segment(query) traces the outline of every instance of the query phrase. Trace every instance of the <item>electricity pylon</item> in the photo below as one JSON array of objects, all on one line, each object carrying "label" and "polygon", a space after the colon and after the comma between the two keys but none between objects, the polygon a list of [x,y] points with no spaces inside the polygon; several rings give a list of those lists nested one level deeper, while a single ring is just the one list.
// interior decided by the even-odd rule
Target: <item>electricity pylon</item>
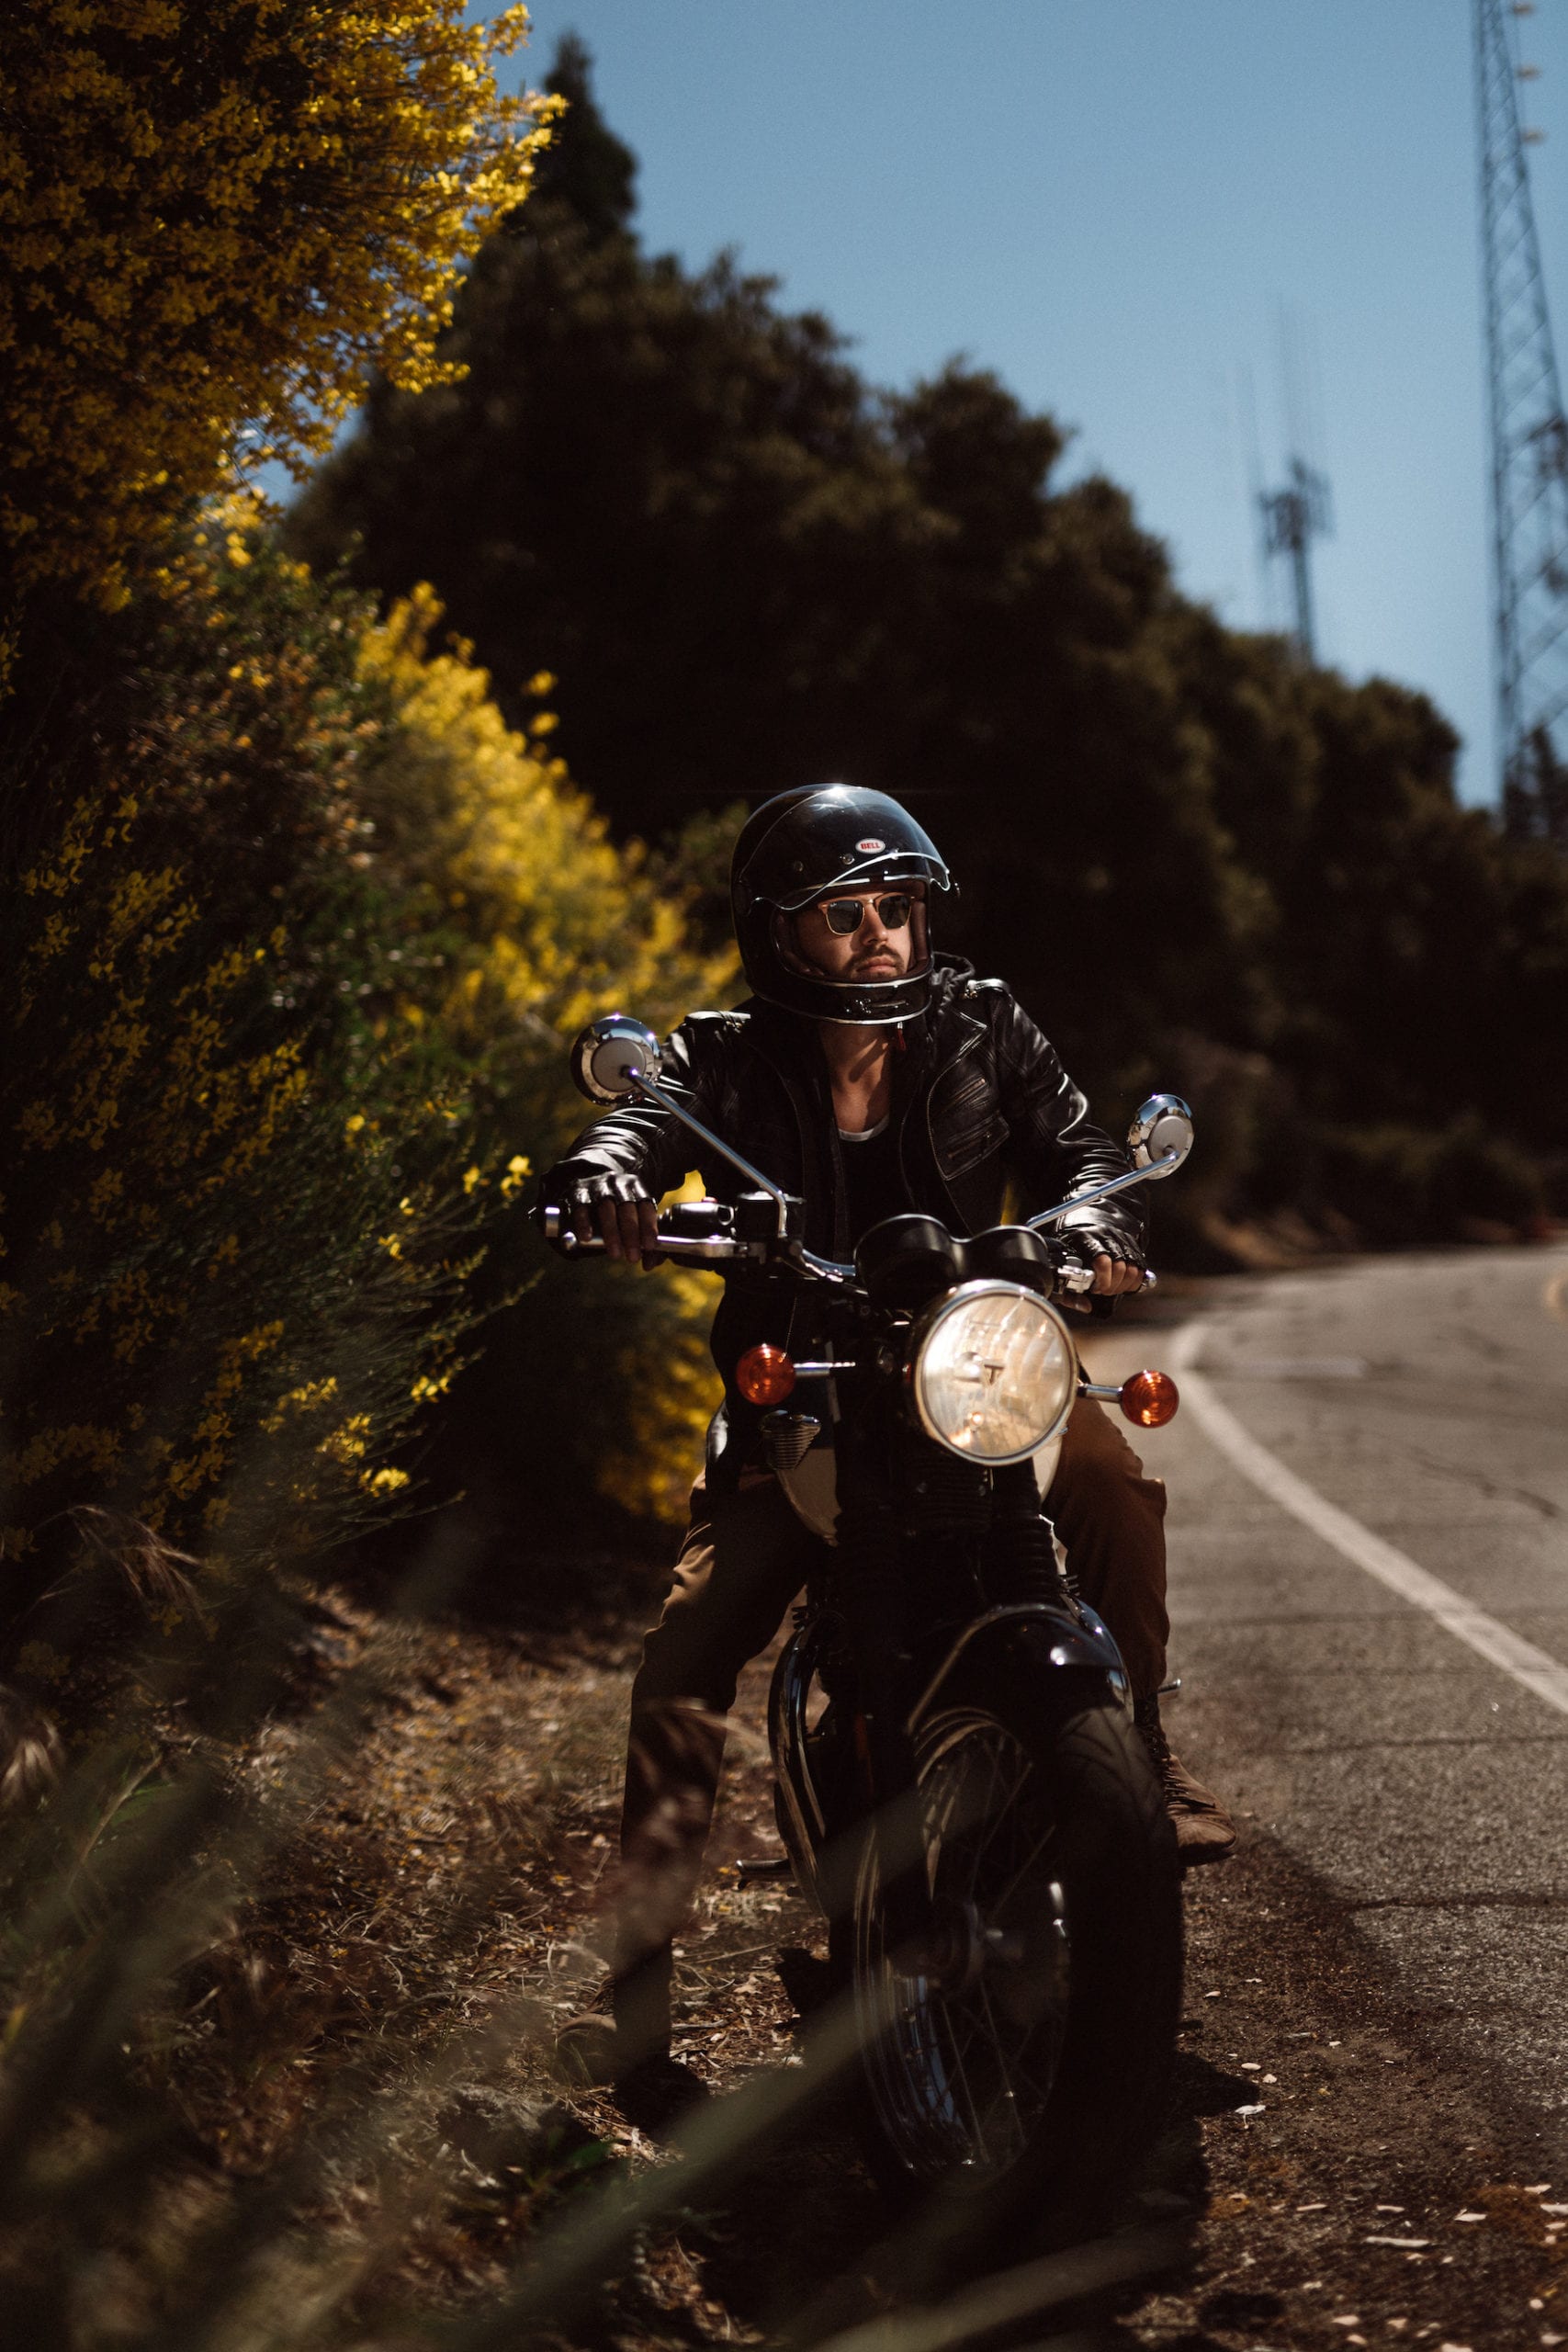
[{"label": "electricity pylon", "polygon": [[1517,834],[1547,834],[1568,847],[1568,432],[1551,335],[1525,155],[1526,145],[1540,136],[1522,124],[1517,85],[1536,73],[1517,61],[1517,19],[1534,11],[1526,0],[1474,0],[1483,279],[1491,443],[1495,662],[1503,812],[1507,828]]}]

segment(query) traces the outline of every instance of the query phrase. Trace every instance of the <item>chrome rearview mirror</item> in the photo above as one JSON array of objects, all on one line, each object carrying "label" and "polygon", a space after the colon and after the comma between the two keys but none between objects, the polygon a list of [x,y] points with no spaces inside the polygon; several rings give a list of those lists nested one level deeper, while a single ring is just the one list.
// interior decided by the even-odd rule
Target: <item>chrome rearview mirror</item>
[{"label": "chrome rearview mirror", "polygon": [[1147,1181],[1160,1180],[1174,1172],[1190,1152],[1194,1138],[1192,1114],[1186,1102],[1171,1093],[1155,1094],[1142,1104],[1128,1129],[1127,1145],[1136,1168],[1146,1172]]},{"label": "chrome rearview mirror", "polygon": [[788,1202],[779,1187],[696,1118],[683,1102],[660,1087],[662,1053],[655,1032],[631,1016],[617,1012],[601,1017],[581,1032],[570,1051],[571,1075],[580,1091],[593,1102],[609,1105],[632,1100],[649,1101],[681,1123],[738,1170],[775,1205],[777,1237],[785,1238],[788,1229]]},{"label": "chrome rearview mirror", "polygon": [[570,1070],[576,1087],[591,1101],[606,1105],[635,1096],[639,1080],[657,1081],[661,1066],[660,1047],[655,1032],[631,1016],[615,1012],[593,1022],[580,1033],[570,1051]]},{"label": "chrome rearview mirror", "polygon": [[1074,1193],[1058,1204],[1028,1219],[1029,1226],[1035,1229],[1056,1223],[1071,1211],[1148,1182],[1163,1179],[1175,1171],[1190,1153],[1193,1140],[1192,1114],[1182,1098],[1162,1092],[1148,1099],[1137,1112],[1128,1132],[1127,1146],[1134,1166],[1123,1173]]}]

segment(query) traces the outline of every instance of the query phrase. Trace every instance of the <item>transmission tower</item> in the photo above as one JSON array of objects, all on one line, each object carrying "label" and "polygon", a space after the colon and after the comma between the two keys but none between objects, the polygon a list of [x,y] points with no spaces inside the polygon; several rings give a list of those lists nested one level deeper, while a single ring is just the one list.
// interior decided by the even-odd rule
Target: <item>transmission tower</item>
[{"label": "transmission tower", "polygon": [[1312,537],[1327,533],[1331,526],[1328,485],[1325,477],[1298,456],[1289,459],[1287,487],[1258,494],[1267,556],[1286,556],[1290,562],[1295,617],[1293,634],[1301,657],[1310,664],[1315,658],[1309,552]]},{"label": "transmission tower", "polygon": [[1517,60],[1517,20],[1534,11],[1526,0],[1473,0],[1492,473],[1495,639],[1504,822],[1514,833],[1551,835],[1568,847],[1568,430],[1553,348],[1524,148],[1541,135],[1522,124],[1518,85],[1537,72]]}]

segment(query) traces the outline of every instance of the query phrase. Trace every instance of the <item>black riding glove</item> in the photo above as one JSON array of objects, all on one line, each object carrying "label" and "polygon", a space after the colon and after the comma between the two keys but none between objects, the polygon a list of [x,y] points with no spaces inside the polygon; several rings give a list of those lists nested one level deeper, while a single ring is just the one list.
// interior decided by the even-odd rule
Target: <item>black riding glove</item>
[{"label": "black riding glove", "polygon": [[1103,1256],[1116,1261],[1137,1264],[1139,1259],[1125,1238],[1075,1227],[1058,1233],[1053,1246],[1059,1271],[1057,1289],[1075,1295],[1089,1293],[1095,1279],[1095,1259]]},{"label": "black riding glove", "polygon": [[606,1173],[573,1179],[545,1190],[555,1190],[564,1226],[581,1241],[603,1238],[609,1254],[632,1258],[652,1254],[653,1239],[647,1228],[650,1227],[653,1197],[637,1175],[627,1172]]}]

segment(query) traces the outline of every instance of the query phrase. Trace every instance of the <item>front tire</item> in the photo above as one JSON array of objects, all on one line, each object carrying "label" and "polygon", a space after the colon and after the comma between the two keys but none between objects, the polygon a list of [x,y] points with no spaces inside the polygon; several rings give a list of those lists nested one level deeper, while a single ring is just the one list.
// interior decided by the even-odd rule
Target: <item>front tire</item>
[{"label": "front tire", "polygon": [[866,1841],[848,1913],[833,1928],[835,1968],[855,2007],[862,2054],[858,2120],[874,2172],[896,2199],[947,2206],[950,2230],[990,2235],[1004,2223],[1032,2238],[1085,2223],[1125,2179],[1163,2111],[1179,2010],[1181,1967],[1179,1875],[1173,1833],[1146,1754],[1122,1709],[1098,1695],[1089,1704],[1030,1685],[1030,1706],[998,1699],[996,1682],[954,1692],[919,1731],[917,1758],[926,1880],[939,1932],[919,1962],[894,1958],[874,1839]]}]

